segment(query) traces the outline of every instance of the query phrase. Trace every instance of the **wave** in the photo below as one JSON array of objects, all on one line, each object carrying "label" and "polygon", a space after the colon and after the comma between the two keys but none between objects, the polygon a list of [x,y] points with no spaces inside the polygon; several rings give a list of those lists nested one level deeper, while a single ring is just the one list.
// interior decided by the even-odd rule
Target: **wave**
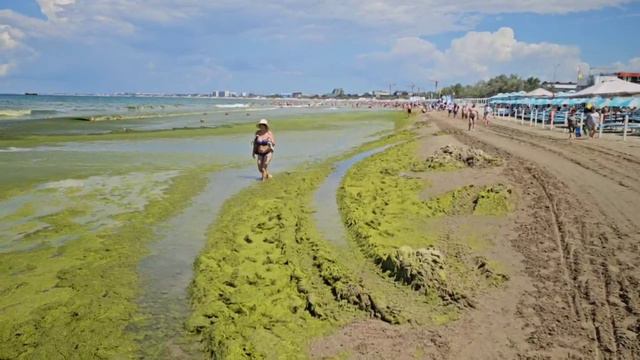
[{"label": "wave", "polygon": [[233,104],[219,104],[215,105],[215,107],[220,108],[245,108],[250,106],[248,104],[240,103],[235,103]]},{"label": "wave", "polygon": [[0,153],[5,152],[24,152],[31,151],[34,149],[28,148],[21,148],[13,147],[10,147],[6,148],[0,148]]},{"label": "wave", "polygon": [[32,111],[32,110],[29,109],[23,110],[0,109],[0,117],[19,117],[31,115]]}]

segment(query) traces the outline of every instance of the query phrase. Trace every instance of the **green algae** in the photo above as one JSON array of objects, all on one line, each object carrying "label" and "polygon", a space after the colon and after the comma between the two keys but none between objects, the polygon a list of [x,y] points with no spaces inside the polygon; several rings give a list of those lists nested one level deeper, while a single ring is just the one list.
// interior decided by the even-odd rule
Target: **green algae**
[{"label": "green algae", "polygon": [[[138,351],[136,336],[127,330],[131,324],[140,321],[137,308],[138,288],[137,266],[146,249],[146,245],[153,235],[153,226],[185,206],[186,202],[206,184],[204,169],[184,173],[172,179],[165,196],[151,201],[140,211],[115,216],[116,220],[123,225],[92,232],[78,233],[78,238],[58,247],[44,246],[28,252],[16,252],[0,254],[0,318],[0,358],[30,359],[35,358],[132,358]],[[60,213],[46,219],[52,225],[49,231],[65,233],[69,231],[68,225],[77,214],[72,211]]]},{"label": "green algae", "polygon": [[[129,140],[188,138],[243,134],[255,132],[255,123],[240,122],[212,127],[192,128],[180,128],[168,130],[154,130],[68,135],[33,135],[13,134],[6,132],[0,135],[3,147],[30,147],[69,142],[98,141]],[[291,131],[295,130],[306,131],[326,129],[338,129],[346,122],[357,122],[388,121],[390,116],[397,127],[405,124],[396,113],[384,111],[351,112],[328,114],[315,114],[301,115],[285,118],[269,119],[271,126],[279,131]]]},{"label": "green algae", "polygon": [[505,215],[514,210],[515,206],[515,201],[512,195],[512,190],[508,187],[502,184],[479,187],[470,185],[448,192],[438,197],[429,200],[424,203],[427,210],[426,215],[432,217],[437,216],[473,214],[474,215],[497,216]]},{"label": "green algae", "polygon": [[474,306],[469,295],[486,285],[497,285],[506,278],[492,270],[489,262],[471,256],[469,247],[456,246],[454,241],[444,241],[420,227],[421,219],[463,214],[482,215],[501,215],[510,210],[510,190],[502,185],[480,188],[471,186],[460,188],[428,201],[419,200],[419,195],[424,185],[421,180],[401,175],[415,167],[417,141],[410,141],[373,156],[353,167],[347,174],[338,195],[341,211],[351,237],[364,254],[396,280],[424,294],[431,303],[453,304],[459,306]]},{"label": "green algae", "polygon": [[310,205],[313,192],[330,172],[332,163],[360,152],[410,138],[410,132],[401,132],[364,145],[353,151],[320,164],[304,166],[296,171],[279,175],[277,179],[246,189],[226,202],[219,217],[209,233],[207,245],[198,258],[195,267],[195,277],[191,287],[193,314],[188,322],[188,328],[201,337],[206,352],[212,357],[233,358],[306,358],[305,349],[310,339],[356,318],[372,316],[394,323],[394,315],[380,299],[371,295],[355,274],[338,259],[339,254],[321,238],[314,226]]},{"label": "green algae", "polygon": [[322,275],[312,270],[327,257],[318,251],[319,243],[313,240],[310,212],[304,206],[310,199],[309,195],[328,170],[316,167],[299,174],[283,174],[275,181],[244,191],[226,203],[221,216],[209,237],[208,245],[198,260],[192,290],[194,313],[189,323],[190,328],[202,336],[207,353],[224,358],[299,358],[305,356],[301,351],[308,337],[322,333],[328,329],[333,321],[353,311],[333,300],[330,286],[325,285],[323,276],[337,280],[342,280],[342,270],[334,264],[323,265]]},{"label": "green algae", "polygon": [[467,167],[475,168],[494,167],[502,164],[501,160],[487,154],[481,150],[475,148],[461,147],[450,145],[445,145],[439,149],[433,154],[423,161],[415,161],[411,169],[413,172],[421,172],[429,170],[448,171],[453,171]]}]

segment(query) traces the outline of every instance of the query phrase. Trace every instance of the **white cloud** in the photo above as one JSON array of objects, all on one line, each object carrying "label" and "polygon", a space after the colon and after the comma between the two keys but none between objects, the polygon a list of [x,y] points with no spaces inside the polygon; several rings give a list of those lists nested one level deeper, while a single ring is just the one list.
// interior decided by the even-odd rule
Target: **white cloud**
[{"label": "white cloud", "polygon": [[558,79],[568,80],[575,75],[575,68],[581,61],[578,47],[549,43],[528,43],[516,40],[513,29],[504,27],[494,32],[468,32],[464,36],[452,40],[449,48],[440,50],[430,42],[417,37],[407,37],[398,39],[388,51],[380,53],[365,54],[360,57],[369,66],[401,66],[408,78],[413,77],[424,80],[433,79],[444,81],[458,81],[469,82],[487,78],[502,73],[516,73],[526,76],[535,76],[551,80],[555,72]]},{"label": "white cloud", "polygon": [[[293,39],[319,43],[349,36],[386,41],[398,39],[388,52],[363,56],[369,61],[385,62],[385,58],[400,59],[408,70],[433,77],[451,70],[456,77],[482,78],[502,70],[548,75],[556,67],[558,73],[575,72],[575,63],[579,61],[579,51],[573,47],[547,43],[530,44],[516,41],[511,29],[502,29],[494,33],[470,33],[452,43],[450,48],[441,50],[419,37],[449,31],[469,31],[485,16],[491,14],[531,12],[543,14],[563,14],[624,5],[634,0],[339,0],[307,1],[281,0],[36,0],[46,19],[25,16],[13,11],[0,9],[0,50],[14,52],[10,55],[0,54],[0,63],[4,64],[4,74],[17,67],[35,52],[28,47],[32,38],[58,38],[83,44],[98,44],[101,40],[127,44],[125,38],[143,37],[148,26],[159,24],[180,28],[198,24],[198,31],[212,31],[220,20],[229,22],[224,30],[234,35],[242,33],[252,38],[289,40]],[[223,78],[231,76],[216,65],[207,64],[197,69],[203,78]],[[243,24],[234,29],[233,22],[236,18]]]},{"label": "white cloud", "polygon": [[10,63],[2,64],[0,62],[0,77],[3,77],[7,75],[13,66],[14,65]]},{"label": "white cloud", "polygon": [[54,22],[64,22],[69,20],[67,13],[77,1],[73,0],[37,0],[43,14],[50,20]]},{"label": "white cloud", "polygon": [[620,62],[620,61],[613,64],[612,66],[615,70],[620,71],[640,72],[640,57],[636,57],[631,59],[627,62]]},{"label": "white cloud", "polygon": [[20,39],[22,39],[24,35],[23,32],[10,26],[6,25],[0,25],[0,50],[4,50],[4,51],[16,49],[21,46]]},{"label": "white cloud", "polygon": [[233,11],[237,16],[252,15],[261,20],[249,26],[255,28],[280,26],[281,32],[296,30],[291,27],[303,27],[313,23],[342,22],[361,27],[365,30],[388,34],[422,36],[446,31],[471,29],[483,14],[530,12],[545,14],[560,14],[590,10],[611,6],[620,6],[634,0],[463,0],[453,2],[449,0],[332,0],[317,1],[266,0],[182,0],[178,2],[171,0],[94,0],[88,1],[66,0],[37,0],[42,12],[48,19],[44,21],[35,21],[9,11],[0,11],[0,23],[11,21],[24,31],[35,35],[50,36],[74,34],[80,36],[93,34],[97,31],[109,30],[118,33],[131,34],[141,22],[172,23],[189,22],[198,17],[204,18],[225,11]]},{"label": "white cloud", "polygon": [[24,36],[23,32],[8,25],[4,25],[0,24],[0,77],[7,76],[11,70],[15,67],[18,58],[27,54],[33,50],[24,45],[21,41]]}]

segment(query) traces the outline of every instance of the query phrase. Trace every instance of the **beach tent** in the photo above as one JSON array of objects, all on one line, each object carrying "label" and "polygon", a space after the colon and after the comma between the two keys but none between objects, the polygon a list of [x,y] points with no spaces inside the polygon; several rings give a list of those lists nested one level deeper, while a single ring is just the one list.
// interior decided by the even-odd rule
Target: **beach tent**
[{"label": "beach tent", "polygon": [[491,99],[503,99],[508,97],[508,94],[502,93],[500,93],[495,95],[491,97],[489,98]]},{"label": "beach tent", "polygon": [[554,94],[550,91],[547,90],[543,88],[538,88],[526,94],[527,96],[538,97],[553,97]]},{"label": "beach tent", "polygon": [[640,94],[640,85],[616,78],[607,80],[589,87],[570,95],[572,97],[581,97],[604,96],[627,95]]}]

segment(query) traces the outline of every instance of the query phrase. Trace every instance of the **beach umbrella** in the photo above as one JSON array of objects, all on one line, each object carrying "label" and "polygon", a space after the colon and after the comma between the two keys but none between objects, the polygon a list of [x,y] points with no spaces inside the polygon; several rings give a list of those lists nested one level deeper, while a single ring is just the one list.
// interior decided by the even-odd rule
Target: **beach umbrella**
[{"label": "beach umbrella", "polygon": [[621,104],[618,106],[623,107],[640,107],[640,97],[634,97],[632,98],[628,98],[620,99],[618,103]]},{"label": "beach umbrella", "polygon": [[624,107],[628,100],[628,98],[618,97],[614,97],[616,98],[612,98],[609,103],[609,106],[614,107]]},{"label": "beach umbrella", "polygon": [[590,99],[589,98],[589,103],[596,107],[602,107],[605,101],[605,99],[601,97],[594,97]]},{"label": "beach umbrella", "polygon": [[640,85],[616,78],[609,79],[589,87],[570,95],[572,97],[583,97],[602,96],[629,95],[640,94]]},{"label": "beach umbrella", "polygon": [[640,108],[640,97],[633,97],[635,98],[631,98],[627,104],[626,107],[635,108]]},{"label": "beach umbrella", "polygon": [[552,97],[553,95],[553,93],[543,88],[538,88],[526,94],[527,96],[538,97]]}]

